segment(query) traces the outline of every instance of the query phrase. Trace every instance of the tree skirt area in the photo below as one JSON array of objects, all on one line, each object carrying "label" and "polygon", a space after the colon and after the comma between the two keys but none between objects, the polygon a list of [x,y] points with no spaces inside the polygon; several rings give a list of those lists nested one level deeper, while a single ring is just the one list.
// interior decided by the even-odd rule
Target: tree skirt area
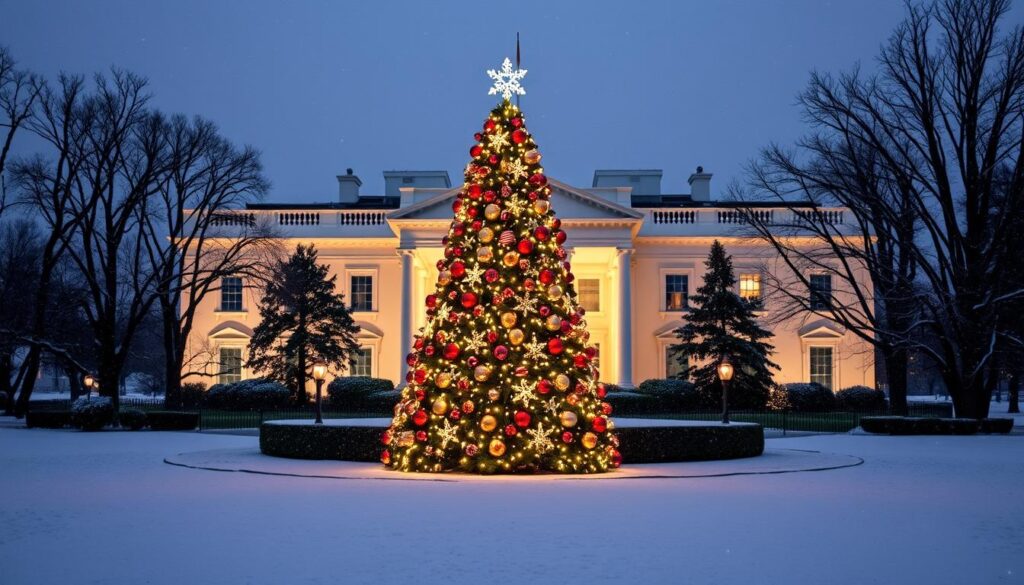
[{"label": "tree skirt area", "polygon": [[[444,481],[345,481],[183,469],[163,462],[179,453],[257,453],[257,438],[196,433],[58,431],[0,428],[0,581],[6,585],[36,584],[408,583],[738,583],[903,583],[956,584],[1019,583],[1024,565],[1024,500],[1013,495],[1024,480],[1021,436],[911,437],[827,435],[767,440],[767,456],[744,461],[771,461],[771,453],[801,451],[842,454],[863,459],[864,464],[821,472],[687,478],[565,481],[547,477]],[[667,464],[695,468],[726,462]],[[289,462],[335,465],[339,462]]]}]

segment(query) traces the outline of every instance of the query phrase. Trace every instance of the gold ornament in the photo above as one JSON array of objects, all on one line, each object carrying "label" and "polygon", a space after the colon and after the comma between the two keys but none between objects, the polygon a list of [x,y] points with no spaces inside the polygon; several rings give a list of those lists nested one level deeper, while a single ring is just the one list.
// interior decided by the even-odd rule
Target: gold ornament
[{"label": "gold ornament", "polygon": [[501,314],[500,320],[502,325],[507,328],[511,328],[516,324],[517,320],[517,315],[513,312],[509,311]]},{"label": "gold ornament", "polygon": [[564,391],[568,389],[571,383],[571,379],[565,374],[558,374],[555,379],[554,383],[556,388],[561,391]]},{"label": "gold ornament", "polygon": [[503,258],[503,262],[505,266],[510,267],[514,266],[518,263],[519,259],[519,254],[514,251],[510,251],[505,254]]},{"label": "gold ornament", "polygon": [[487,227],[483,227],[479,232],[479,238],[482,243],[488,243],[492,241],[494,237],[494,231]]},{"label": "gold ornament", "polygon": [[592,432],[588,432],[583,435],[581,441],[582,445],[587,449],[593,449],[597,444],[598,440],[597,435]]},{"label": "gold ornament", "polygon": [[497,439],[493,439],[489,444],[489,452],[492,456],[496,457],[500,457],[504,454],[506,450],[506,446],[501,440]]},{"label": "gold ornament", "polygon": [[558,315],[552,314],[547,319],[545,324],[547,329],[551,331],[556,331],[560,329],[562,325],[562,319]]},{"label": "gold ornament", "polygon": [[491,203],[486,206],[484,212],[485,217],[489,220],[494,220],[498,218],[500,214],[500,208],[498,205]]},{"label": "gold ornament", "polygon": [[472,413],[475,409],[475,405],[472,400],[467,400],[463,402],[462,407],[463,412],[468,413],[466,414]]},{"label": "gold ornament", "polygon": [[435,377],[435,384],[440,388],[446,388],[450,386],[452,382],[452,375],[447,372],[439,372]]},{"label": "gold ornament", "polygon": [[415,441],[414,431],[405,431],[400,433],[398,437],[398,445],[402,447],[407,447],[413,445]]},{"label": "gold ornament", "polygon": [[489,366],[483,365],[478,365],[474,370],[474,377],[477,381],[482,382],[487,380],[491,375],[491,370]]},{"label": "gold ornament", "polygon": [[501,396],[500,391],[494,388],[488,390],[487,397],[492,401],[497,401]]},{"label": "gold ornament", "polygon": [[548,295],[551,299],[555,300],[562,297],[563,293],[563,290],[561,286],[557,284],[552,284],[548,289]]},{"label": "gold ornament", "polygon": [[537,164],[541,160],[542,156],[537,149],[532,149],[524,153],[524,161],[529,164]]},{"label": "gold ornament", "polygon": [[480,262],[488,263],[493,260],[493,253],[492,249],[488,246],[482,246],[477,251],[477,257]]},{"label": "gold ornament", "polygon": [[512,345],[519,345],[524,342],[525,336],[524,332],[520,329],[513,329],[509,331],[508,338]]},{"label": "gold ornament", "polygon": [[439,397],[433,401],[432,406],[432,412],[436,415],[442,415],[446,413],[448,409],[448,405],[444,398]]},{"label": "gold ornament", "polygon": [[534,211],[538,214],[542,215],[547,213],[550,208],[550,201],[542,199],[539,199],[534,202],[533,207]]},{"label": "gold ornament", "polygon": [[481,418],[480,422],[480,426],[482,430],[486,432],[490,432],[494,430],[497,426],[497,420],[494,416],[490,415],[486,415]]},{"label": "gold ornament", "polygon": [[577,424],[578,420],[576,413],[568,411],[561,412],[559,417],[561,424],[565,427],[573,427]]},{"label": "gold ornament", "polygon": [[442,270],[439,274],[438,279],[438,283],[442,286],[447,286],[451,281],[451,272],[447,270]]}]

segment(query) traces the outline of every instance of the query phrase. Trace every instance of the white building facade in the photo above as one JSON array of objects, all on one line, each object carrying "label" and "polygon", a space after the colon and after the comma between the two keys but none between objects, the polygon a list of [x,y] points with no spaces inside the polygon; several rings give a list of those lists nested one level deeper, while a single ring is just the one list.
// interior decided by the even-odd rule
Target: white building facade
[{"label": "white building facade", "polygon": [[[711,199],[711,175],[700,168],[689,177],[690,194],[662,194],[660,170],[598,170],[590,188],[579,188],[551,179],[552,206],[568,235],[567,245],[581,303],[586,309],[592,343],[598,346],[602,381],[626,386],[673,375],[679,368],[667,355],[668,347],[677,342],[672,332],[686,321],[689,297],[702,282],[705,262],[713,240],[720,240],[733,258],[738,294],[759,301],[764,326],[773,331],[778,382],[816,381],[836,390],[853,385],[876,385],[872,346],[818,313],[795,314],[783,320],[775,319],[783,301],[766,289],[776,270],[783,270],[771,247],[748,232],[736,205]],[[300,243],[316,245],[321,263],[328,264],[360,327],[362,354],[350,375],[365,375],[405,382],[405,356],[425,319],[424,297],[433,291],[443,250],[441,242],[453,218],[451,204],[458,191],[444,171],[385,171],[385,195],[360,195],[361,180],[350,172],[339,177],[339,200],[323,204],[258,204],[239,212],[270,223],[278,230],[288,251]],[[234,381],[258,375],[244,367],[248,341],[259,319],[258,304],[261,289],[237,277],[223,280],[219,293],[209,294],[198,311],[189,343],[191,352],[212,355],[205,383]],[[813,302],[842,302],[828,274],[812,274],[815,291],[806,291]],[[756,212],[788,221],[794,210],[765,207]],[[819,210],[842,230],[843,209]]]}]

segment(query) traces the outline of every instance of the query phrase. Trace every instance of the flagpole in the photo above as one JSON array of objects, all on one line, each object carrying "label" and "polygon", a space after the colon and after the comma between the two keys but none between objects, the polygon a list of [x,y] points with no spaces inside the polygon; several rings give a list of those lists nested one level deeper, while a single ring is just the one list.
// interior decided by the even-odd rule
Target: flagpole
[{"label": "flagpole", "polygon": [[[521,69],[520,65],[521,63],[520,44],[519,33],[517,30],[516,39],[516,70]],[[518,109],[520,106],[520,97],[517,93],[516,98],[516,105]]]}]

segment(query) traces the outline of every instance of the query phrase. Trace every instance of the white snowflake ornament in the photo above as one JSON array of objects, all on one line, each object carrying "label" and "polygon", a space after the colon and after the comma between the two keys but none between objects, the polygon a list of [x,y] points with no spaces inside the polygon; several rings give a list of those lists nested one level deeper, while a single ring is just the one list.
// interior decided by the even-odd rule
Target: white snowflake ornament
[{"label": "white snowflake ornament", "polygon": [[488,95],[492,95],[501,94],[505,100],[510,99],[513,94],[518,95],[525,95],[525,89],[521,86],[520,81],[528,72],[524,69],[512,70],[512,64],[509,58],[505,58],[500,71],[488,70],[487,73],[494,81],[494,85],[488,90]]}]

